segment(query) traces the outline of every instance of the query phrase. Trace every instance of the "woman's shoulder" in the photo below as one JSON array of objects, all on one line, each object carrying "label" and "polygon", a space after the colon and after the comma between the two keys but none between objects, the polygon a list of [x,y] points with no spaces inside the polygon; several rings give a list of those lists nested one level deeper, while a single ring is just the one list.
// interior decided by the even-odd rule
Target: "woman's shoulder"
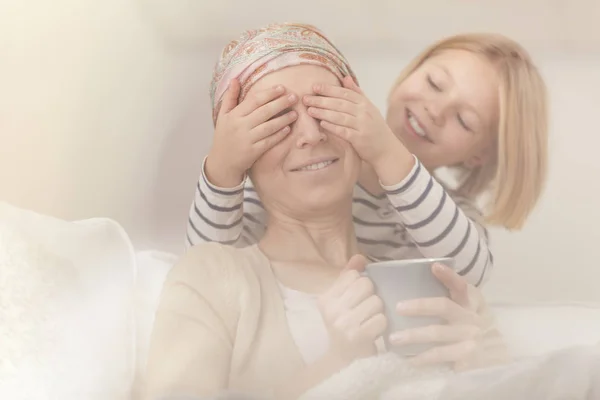
[{"label": "woman's shoulder", "polygon": [[256,245],[240,248],[214,242],[207,242],[191,247],[174,266],[170,274],[172,279],[184,279],[190,285],[194,287],[224,284],[236,286],[247,282],[251,275],[256,275],[257,265],[265,261],[260,255],[260,251]]},{"label": "woman's shoulder", "polygon": [[224,262],[229,261],[236,261],[240,259],[244,259],[258,251],[257,246],[253,245],[241,248],[216,242],[203,242],[188,249],[183,258],[187,259],[191,262],[200,262],[205,263],[209,261],[220,261]]}]

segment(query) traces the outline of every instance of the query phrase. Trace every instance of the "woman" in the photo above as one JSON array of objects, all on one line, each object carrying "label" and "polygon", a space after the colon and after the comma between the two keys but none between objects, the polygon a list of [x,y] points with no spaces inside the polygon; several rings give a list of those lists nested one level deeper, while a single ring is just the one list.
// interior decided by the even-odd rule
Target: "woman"
[{"label": "woman", "polygon": [[[547,125],[546,92],[544,82],[526,51],[514,41],[500,35],[468,34],[448,38],[432,45],[406,67],[390,92],[386,122],[350,78],[344,81],[344,88],[321,87],[300,100],[326,129],[352,142],[355,148],[372,149],[374,134],[391,130],[409,152],[415,155],[425,168],[417,176],[414,192],[427,190],[429,176],[445,166],[457,172],[458,186],[450,180],[441,180],[450,191],[436,185],[427,192],[428,205],[416,210],[406,210],[400,196],[392,196],[381,184],[386,178],[371,162],[364,162],[354,196],[354,220],[360,248],[364,253],[379,259],[452,256],[455,260],[457,270],[473,284],[480,285],[488,278],[493,266],[493,258],[488,249],[486,224],[494,224],[510,229],[521,229],[540,197],[545,180],[547,159]],[[188,246],[209,240],[244,246],[257,241],[265,227],[265,215],[250,181],[244,180],[245,172],[257,157],[284,137],[287,129],[294,121],[293,115],[285,114],[271,122],[257,117],[251,120],[236,111],[238,86],[234,83],[225,97],[226,110],[216,128],[213,146],[205,161],[189,216],[187,235]],[[259,104],[283,112],[288,106],[285,94],[274,93]],[[388,165],[401,171],[407,161],[400,151],[389,157]],[[475,202],[483,196],[489,200],[482,214]]]},{"label": "woman", "polygon": [[[352,194],[361,169],[361,160],[351,143],[326,131],[301,102],[295,102],[293,108],[295,122],[283,140],[265,152],[253,163],[250,174],[268,216],[265,233],[258,243],[241,249],[217,243],[207,243],[191,248],[170,273],[164,287],[153,331],[146,378],[147,398],[156,399],[171,396],[212,396],[229,389],[291,400],[356,360],[376,353],[376,341],[384,332],[387,321],[381,303],[368,279],[358,274],[367,261],[360,254],[352,220]],[[226,48],[215,71],[213,93],[222,92],[237,76],[241,87],[242,99],[240,112],[248,112],[254,105],[242,100],[268,98],[285,86],[286,92],[299,98],[311,93],[314,85],[331,85],[338,88],[346,77],[354,78],[348,62],[315,27],[296,24],[282,24],[247,32],[241,48],[236,40]],[[405,344],[414,340],[436,342],[439,346],[415,357],[414,364],[450,362],[461,368],[485,361],[485,332],[491,325],[479,292],[448,268],[439,265],[433,272],[450,288],[451,298],[422,299],[403,303],[397,311],[407,315],[439,315],[450,323],[402,332]],[[222,116],[220,98],[218,94],[212,98],[217,121]],[[247,47],[266,50],[258,57],[248,57]]]}]

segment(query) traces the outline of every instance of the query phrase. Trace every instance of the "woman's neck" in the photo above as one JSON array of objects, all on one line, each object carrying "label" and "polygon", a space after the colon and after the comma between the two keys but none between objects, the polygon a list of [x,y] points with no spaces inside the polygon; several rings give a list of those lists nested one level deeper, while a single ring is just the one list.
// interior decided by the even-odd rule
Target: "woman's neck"
[{"label": "woman's neck", "polygon": [[324,265],[337,269],[343,268],[351,257],[358,252],[358,248],[351,215],[351,204],[341,210],[316,218],[311,216],[295,217],[290,217],[275,211],[270,212],[267,229],[259,244],[260,248],[269,258],[273,263],[285,263],[306,264],[318,266]]}]

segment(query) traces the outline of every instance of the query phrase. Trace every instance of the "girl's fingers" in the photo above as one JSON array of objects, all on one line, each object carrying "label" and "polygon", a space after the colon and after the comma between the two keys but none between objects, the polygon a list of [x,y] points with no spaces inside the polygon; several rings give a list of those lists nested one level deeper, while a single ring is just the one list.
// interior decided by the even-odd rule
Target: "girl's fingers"
[{"label": "girl's fingers", "polygon": [[318,95],[333,98],[343,99],[353,103],[358,104],[362,102],[365,97],[353,90],[344,87],[331,85],[327,84],[318,84],[313,87],[314,93]]},{"label": "girl's fingers", "polygon": [[303,103],[308,107],[312,107],[334,111],[336,111],[356,116],[358,109],[356,104],[343,99],[321,96],[307,95],[303,97]]},{"label": "girl's fingers", "polygon": [[289,126],[284,126],[283,128],[277,131],[262,139],[253,144],[253,148],[257,151],[256,158],[260,157],[264,153],[269,150],[276,145],[286,138],[289,134],[291,130]]},{"label": "girl's fingers", "polygon": [[359,87],[351,76],[346,76],[343,80],[342,82],[344,87],[348,89],[352,90],[359,94],[364,95],[363,91]]},{"label": "girl's fingers", "polygon": [[247,117],[249,126],[253,128],[258,126],[272,119],[280,116],[291,111],[291,107],[298,101],[296,94],[290,94],[281,96],[262,105],[250,113]]},{"label": "girl's fingers", "polygon": [[237,108],[238,115],[242,117],[248,116],[259,108],[268,103],[274,100],[283,96],[286,94],[286,89],[282,85],[278,85],[271,88],[264,90],[258,92],[250,96],[246,96],[246,98],[241,102]]},{"label": "girl's fingers", "polygon": [[316,119],[323,121],[327,121],[333,124],[353,129],[356,129],[357,121],[355,116],[341,112],[318,108],[314,107],[310,107],[308,110],[309,115]]},{"label": "girl's fingers", "polygon": [[320,125],[327,131],[337,136],[346,141],[351,142],[352,137],[356,131],[345,127],[333,124],[327,121],[320,121]]},{"label": "girl's fingers", "polygon": [[218,115],[220,116],[224,114],[228,113],[234,109],[238,105],[238,101],[240,90],[240,85],[238,79],[233,79],[230,83],[228,87],[223,96],[221,104]]},{"label": "girl's fingers", "polygon": [[[297,119],[298,115],[296,111],[288,111],[257,126],[250,131],[251,139],[252,143],[257,143],[264,140],[269,137],[269,136],[282,131],[285,127],[289,127],[290,123],[291,124]],[[289,128],[288,131],[289,134]]]}]

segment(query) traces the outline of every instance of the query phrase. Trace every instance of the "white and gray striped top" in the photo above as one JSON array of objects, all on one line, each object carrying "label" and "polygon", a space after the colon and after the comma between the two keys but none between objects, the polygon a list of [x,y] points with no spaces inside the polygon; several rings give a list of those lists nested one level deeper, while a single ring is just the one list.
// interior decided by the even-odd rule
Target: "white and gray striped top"
[{"label": "white and gray striped top", "polygon": [[[375,197],[359,185],[355,187],[353,201],[353,217],[359,247],[364,254],[378,260],[445,257],[454,258],[456,270],[471,283],[478,286],[485,282],[493,268],[493,257],[488,246],[488,234],[481,214],[473,204],[465,199],[449,193],[417,160],[412,172],[401,182],[396,185],[384,188],[386,193]],[[197,185],[194,202],[190,210],[187,232],[187,246],[210,241],[242,247],[256,243],[264,232],[266,214],[249,178],[237,187],[225,189],[212,185],[205,176],[203,163],[201,176]]]}]

